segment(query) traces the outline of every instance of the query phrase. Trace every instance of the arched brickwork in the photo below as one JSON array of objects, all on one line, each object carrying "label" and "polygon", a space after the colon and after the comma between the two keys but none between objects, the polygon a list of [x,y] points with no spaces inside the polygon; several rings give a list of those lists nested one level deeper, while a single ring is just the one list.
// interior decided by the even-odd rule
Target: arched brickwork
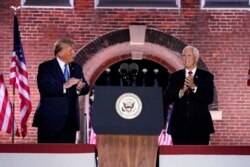
[{"label": "arched brickwork", "polygon": [[[101,73],[108,67],[113,64],[122,60],[128,59],[132,58],[131,52],[143,52],[143,59],[147,59],[155,62],[161,65],[167,69],[171,72],[173,72],[183,68],[183,65],[180,58],[180,54],[183,49],[187,44],[180,40],[166,33],[157,30],[151,29],[146,29],[145,43],[142,45],[131,45],[129,35],[129,29],[124,29],[110,32],[96,39],[80,49],[77,53],[75,59],[76,62],[84,67],[85,76],[92,87],[93,85]],[[201,59],[198,64],[199,68],[203,69],[208,70],[205,63]],[[218,110],[217,103],[217,94],[216,94],[214,103],[212,106],[212,110]]]}]

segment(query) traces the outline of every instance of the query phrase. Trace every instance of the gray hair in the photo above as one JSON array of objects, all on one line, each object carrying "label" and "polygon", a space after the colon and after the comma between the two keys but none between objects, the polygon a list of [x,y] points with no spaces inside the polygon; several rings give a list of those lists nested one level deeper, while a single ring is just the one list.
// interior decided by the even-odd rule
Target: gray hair
[{"label": "gray hair", "polygon": [[193,52],[196,57],[199,57],[199,51],[196,47],[189,45],[188,45],[183,49],[182,53],[183,55],[184,50],[188,48],[191,48]]}]

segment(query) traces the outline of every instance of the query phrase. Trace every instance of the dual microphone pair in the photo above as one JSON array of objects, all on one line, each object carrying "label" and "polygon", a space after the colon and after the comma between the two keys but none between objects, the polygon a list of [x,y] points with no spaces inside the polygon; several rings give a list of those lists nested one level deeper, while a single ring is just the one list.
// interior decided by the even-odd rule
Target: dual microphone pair
[{"label": "dual microphone pair", "polygon": [[123,80],[124,80],[126,85],[135,85],[136,80],[139,69],[138,65],[135,63],[126,64],[128,63],[123,63],[120,65],[119,72],[120,74]]},{"label": "dual microphone pair", "polygon": [[128,74],[135,76],[138,74],[139,68],[137,64],[135,63],[127,64],[129,63],[123,63],[120,65],[119,72],[122,76],[126,75],[130,75]]}]

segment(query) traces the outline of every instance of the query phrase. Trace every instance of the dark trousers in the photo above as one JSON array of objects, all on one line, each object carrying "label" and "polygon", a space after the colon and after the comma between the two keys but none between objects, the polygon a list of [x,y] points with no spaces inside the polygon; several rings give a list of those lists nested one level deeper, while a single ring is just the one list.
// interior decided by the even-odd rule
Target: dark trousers
[{"label": "dark trousers", "polygon": [[211,134],[194,134],[186,132],[183,132],[179,134],[172,134],[172,137],[173,145],[209,145],[210,135]]},{"label": "dark trousers", "polygon": [[54,132],[49,129],[39,128],[38,129],[38,143],[75,143],[76,139],[76,130],[72,128],[68,123],[62,130],[58,132]]}]

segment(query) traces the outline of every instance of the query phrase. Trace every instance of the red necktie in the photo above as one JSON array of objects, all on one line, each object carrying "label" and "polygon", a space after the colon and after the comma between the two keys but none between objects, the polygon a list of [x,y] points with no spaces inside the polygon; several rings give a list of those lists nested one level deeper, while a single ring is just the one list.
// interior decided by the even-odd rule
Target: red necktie
[{"label": "red necktie", "polygon": [[188,72],[189,76],[192,76],[193,72],[191,71]]}]

